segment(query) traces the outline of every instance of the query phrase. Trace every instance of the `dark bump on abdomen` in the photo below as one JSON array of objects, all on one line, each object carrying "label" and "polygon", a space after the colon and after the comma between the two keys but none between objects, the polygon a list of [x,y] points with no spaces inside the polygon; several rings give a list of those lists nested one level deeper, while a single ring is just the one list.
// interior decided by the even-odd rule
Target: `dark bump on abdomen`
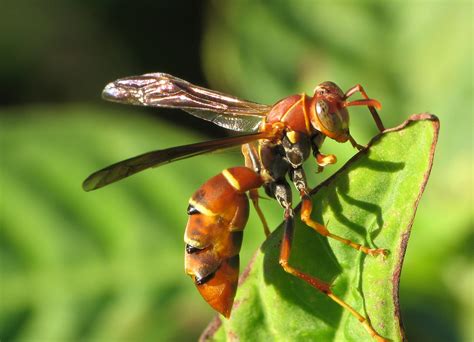
[{"label": "dark bump on abdomen", "polygon": [[187,243],[185,249],[188,254],[192,254],[197,252],[201,250],[201,249],[198,248],[188,244]]},{"label": "dark bump on abdomen", "polygon": [[192,204],[189,204],[187,210],[187,214],[189,215],[193,215],[201,213],[197,210]]},{"label": "dark bump on abdomen", "polygon": [[230,238],[231,236],[233,246],[234,246],[239,252],[241,247],[243,238],[243,231],[235,231],[230,234]]},{"label": "dark bump on abdomen", "polygon": [[201,278],[200,278],[196,276],[195,279],[195,284],[198,285],[202,285],[209,281],[214,277],[215,273],[216,272],[212,272],[212,273]]},{"label": "dark bump on abdomen", "polygon": [[229,258],[227,261],[228,265],[233,268],[238,270],[239,269],[240,259],[238,254],[234,256]]}]

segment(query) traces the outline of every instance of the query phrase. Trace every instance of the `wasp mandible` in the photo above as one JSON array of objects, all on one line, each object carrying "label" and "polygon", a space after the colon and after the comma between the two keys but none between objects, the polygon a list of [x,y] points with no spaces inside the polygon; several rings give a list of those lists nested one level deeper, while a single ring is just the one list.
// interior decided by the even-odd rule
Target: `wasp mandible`
[{"label": "wasp mandible", "polygon": [[[239,256],[244,228],[248,219],[250,198],[262,222],[266,236],[271,234],[259,204],[258,188],[263,187],[267,195],[277,200],[284,211],[284,230],[279,262],[285,271],[301,279],[325,294],[356,317],[376,340],[384,341],[367,319],[331,291],[329,284],[303,272],[289,264],[294,228],[294,215],[292,195],[288,179],[294,184],[301,198],[301,220],[322,235],[339,241],[361,252],[374,256],[387,253],[385,249],[372,249],[332,233],[324,226],[311,218],[312,204],[303,164],[312,153],[319,168],[335,163],[336,156],[321,154],[320,149],[326,137],[342,143],[348,141],[357,149],[363,149],[350,134],[348,108],[354,106],[367,106],[379,130],[383,131],[384,127],[376,109],[382,108],[378,100],[370,99],[362,86],[358,84],[344,93],[334,82],[323,82],[315,88],[313,96],[302,94],[291,95],[272,105],[263,105],[197,86],[171,75],[162,73],[151,73],[143,75],[119,79],[107,85],[102,94],[104,99],[120,103],[156,107],[179,108],[197,117],[231,130],[245,132],[243,135],[149,152],[117,163],[93,173],[83,183],[84,190],[89,191],[97,189],[146,169],[197,155],[241,145],[246,165],[226,169],[203,184],[191,197],[187,211],[189,217],[185,233],[185,271],[190,276],[203,297],[216,311],[229,318],[237,288],[239,269]],[[348,101],[355,93],[361,93],[362,99]]]}]

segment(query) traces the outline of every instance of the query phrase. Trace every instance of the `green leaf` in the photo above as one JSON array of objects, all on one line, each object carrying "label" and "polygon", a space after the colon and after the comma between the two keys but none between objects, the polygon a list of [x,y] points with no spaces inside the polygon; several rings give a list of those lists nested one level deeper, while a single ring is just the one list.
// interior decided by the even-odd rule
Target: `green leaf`
[{"label": "green leaf", "polygon": [[[417,206],[429,176],[438,135],[439,123],[436,117],[426,114],[415,115],[398,127],[388,130],[372,139],[368,148],[360,152],[335,174],[313,191],[313,215],[316,220],[326,224],[332,233],[372,247],[388,249],[390,253],[386,258],[367,256],[336,241],[322,237],[297,219],[290,264],[306,273],[333,284],[332,291],[369,319],[379,334],[393,341],[404,340],[404,334],[399,313],[398,296],[399,279],[404,255]],[[239,289],[235,301],[231,318],[221,323],[215,320],[202,335],[203,339],[218,341],[230,340],[253,341],[370,341],[371,337],[359,322],[348,312],[301,280],[284,272],[279,263],[280,243],[283,229],[281,225],[265,242],[256,253],[249,267],[243,272]]]}]

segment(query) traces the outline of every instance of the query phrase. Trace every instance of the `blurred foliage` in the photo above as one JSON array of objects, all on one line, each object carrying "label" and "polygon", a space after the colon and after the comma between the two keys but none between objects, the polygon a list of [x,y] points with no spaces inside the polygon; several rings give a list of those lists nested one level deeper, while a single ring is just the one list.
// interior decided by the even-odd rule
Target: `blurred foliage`
[{"label": "blurred foliage", "polygon": [[[401,308],[409,339],[416,341],[474,341],[474,315],[472,175],[473,52],[472,1],[319,2],[307,0],[281,1],[211,1],[203,12],[203,2],[155,1],[58,1],[6,0],[0,14],[0,61],[1,103],[19,107],[1,110],[1,161],[0,254],[1,278],[0,339],[5,340],[72,340],[77,339],[182,341],[195,339],[212,313],[182,271],[182,232],[186,219],[185,210],[188,196],[205,180],[226,167],[242,163],[237,153],[212,155],[151,171],[101,191],[85,194],[79,187],[84,177],[98,168],[145,151],[204,139],[177,127],[187,124],[202,132],[208,125],[183,113],[158,111],[176,124],[167,124],[137,113],[139,109],[108,106],[44,106],[45,102],[97,102],[102,85],[117,77],[161,70],[203,85],[198,46],[202,43],[204,72],[213,88],[269,104],[291,93],[310,92],[320,81],[333,80],[345,89],[359,82],[384,105],[381,115],[387,127],[398,125],[411,113],[429,111],[441,118],[441,135],[432,175],[417,215],[408,247],[401,283]],[[361,108],[352,109],[352,130],[359,143],[365,143],[377,132],[370,116]],[[311,179],[311,184],[317,184],[355,153],[351,146],[327,142],[323,152],[338,154],[339,163]],[[264,237],[254,214],[245,234],[243,265]],[[262,201],[272,227],[281,222],[281,211],[272,201]]]},{"label": "blurred foliage", "polygon": [[[192,282],[184,273],[182,236],[186,220],[186,209],[189,196],[203,181],[227,166],[239,163],[228,156],[217,154],[188,160],[134,177],[114,186],[92,193],[82,192],[81,182],[90,172],[109,163],[165,145],[172,146],[203,139],[189,132],[180,131],[142,116],[135,116],[131,122],[129,113],[84,107],[32,107],[1,114],[2,177],[1,182],[2,195],[1,238],[2,300],[0,322],[2,340],[75,340],[79,339],[134,340],[187,340],[198,335],[211,316],[211,311],[199,296]],[[246,241],[255,249],[264,236],[259,223],[252,220]],[[248,259],[249,250],[243,257]]]},{"label": "blurred foliage", "polygon": [[[386,256],[370,257],[335,240],[323,238],[297,219],[290,264],[297,269],[321,279],[332,283],[332,291],[361,314],[368,317],[377,333],[391,341],[402,341],[404,334],[400,324],[398,296],[397,292],[401,265],[417,204],[427,181],[436,142],[438,125],[428,117],[411,121],[404,128],[375,137],[369,150],[360,152],[337,173],[316,189],[313,198],[314,215],[318,222],[328,222],[330,232],[371,247],[386,248],[390,253]],[[283,229],[282,224],[265,242],[252,261],[251,269],[247,270],[245,282],[240,286],[233,312],[229,320],[223,320],[220,330],[213,335],[215,341],[235,340],[246,341],[374,341],[358,320],[345,310],[304,282],[285,272],[279,264],[280,247]],[[420,148],[403,153],[416,142]]]}]

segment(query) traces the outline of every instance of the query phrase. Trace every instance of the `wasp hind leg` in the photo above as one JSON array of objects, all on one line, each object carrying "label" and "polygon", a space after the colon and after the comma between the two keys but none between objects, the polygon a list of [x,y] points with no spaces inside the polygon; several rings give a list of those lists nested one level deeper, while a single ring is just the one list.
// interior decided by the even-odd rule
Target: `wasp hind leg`
[{"label": "wasp hind leg", "polygon": [[[245,166],[253,170],[259,174],[261,167],[258,156],[258,153],[254,145],[249,143],[242,145],[242,153],[245,159]],[[249,196],[255,209],[262,224],[265,235],[267,238],[271,232],[268,225],[267,221],[259,205],[259,201],[260,195],[259,197],[258,189],[251,189],[249,192]]]},{"label": "wasp hind leg", "polygon": [[271,232],[268,226],[268,224],[262,210],[261,209],[259,205],[259,194],[257,189],[253,189],[249,191],[249,196],[262,224],[265,235],[267,237],[269,236]]},{"label": "wasp hind leg", "polygon": [[360,322],[366,330],[376,341],[383,342],[388,341],[378,334],[372,326],[368,318],[363,316],[352,307],[339,297],[334,294],[331,289],[329,284],[322,281],[317,278],[300,271],[289,264],[289,260],[290,256],[294,231],[294,219],[292,210],[285,210],[285,227],[281,247],[279,263],[287,273],[289,273],[299,278],[326,295],[346,310]]},{"label": "wasp hind leg", "polygon": [[368,319],[359,313],[347,303],[333,293],[331,289],[331,285],[319,279],[301,271],[289,264],[289,262],[294,232],[294,213],[292,206],[291,189],[286,181],[282,181],[278,183],[272,183],[269,187],[277,201],[284,209],[284,231],[281,246],[279,262],[284,271],[304,281],[321,292],[326,295],[342,307],[349,311],[364,327],[373,338],[380,342],[388,341],[381,336],[380,336],[371,325]]},{"label": "wasp hind leg", "polygon": [[310,197],[305,175],[304,171],[302,167],[297,168],[292,170],[291,177],[300,194],[302,200],[301,213],[301,220],[307,225],[322,235],[334,239],[366,254],[374,256],[379,254],[383,255],[387,255],[387,250],[380,248],[369,248],[367,247],[332,233],[323,225],[312,219],[311,216],[313,205],[311,197]]}]

